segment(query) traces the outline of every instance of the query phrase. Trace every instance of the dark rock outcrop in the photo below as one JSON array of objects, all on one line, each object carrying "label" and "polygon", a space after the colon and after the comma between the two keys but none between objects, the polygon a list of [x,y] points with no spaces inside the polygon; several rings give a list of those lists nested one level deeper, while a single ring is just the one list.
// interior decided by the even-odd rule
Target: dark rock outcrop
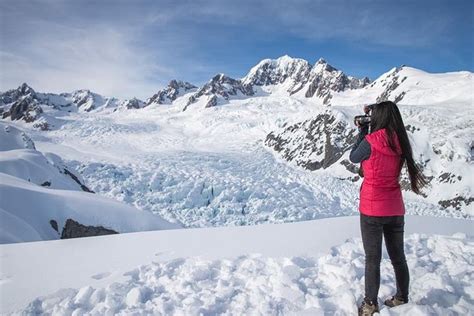
[{"label": "dark rock outcrop", "polygon": [[82,109],[87,112],[91,111],[105,104],[106,102],[103,97],[86,89],[78,90],[74,91],[71,95],[67,95],[72,99],[72,101],[77,107]]},{"label": "dark rock outcrop", "polygon": [[102,235],[119,234],[115,230],[105,228],[101,226],[87,226],[80,223],[72,219],[67,219],[64,227],[61,234],[61,239],[77,238],[84,237],[100,236]]},{"label": "dark rock outcrop", "polygon": [[347,75],[328,64],[325,60],[321,58],[312,66],[306,60],[284,56],[274,60],[267,59],[262,61],[256,66],[252,68],[247,76],[241,80],[248,85],[258,86],[275,85],[284,83],[288,86],[287,90],[291,96],[305,88],[305,97],[309,98],[316,97],[322,99],[324,105],[329,105],[334,92],[339,92],[350,89],[357,89],[362,88],[369,84],[370,80],[366,77],[361,79],[355,78]]},{"label": "dark rock outcrop", "polygon": [[170,104],[180,96],[197,88],[197,87],[190,83],[176,80],[171,80],[168,85],[164,89],[160,90],[150,98],[146,102],[146,106],[153,104]]},{"label": "dark rock outcrop", "polygon": [[12,89],[0,94],[0,106],[1,106],[15,102],[24,97],[28,96],[32,98],[33,99],[37,99],[37,95],[35,91],[29,86],[25,83],[21,84],[17,89]]},{"label": "dark rock outcrop", "polygon": [[346,121],[338,119],[330,112],[325,112],[311,119],[288,126],[279,132],[272,132],[268,134],[265,141],[265,145],[269,146],[279,153],[282,157],[288,161],[293,161],[298,165],[310,170],[324,169],[330,166],[341,158],[344,153],[351,147],[357,136],[357,131],[349,125]]},{"label": "dark rock outcrop", "polygon": [[469,205],[473,202],[474,202],[474,197],[455,196],[457,197],[451,198],[453,199],[442,200],[438,201],[438,203],[441,207],[446,208],[453,208],[459,211],[464,207],[468,206]]},{"label": "dark rock outcrop", "polygon": [[2,118],[6,118],[10,117],[12,121],[13,120],[19,120],[21,119],[27,122],[32,122],[39,118],[43,111],[41,107],[38,103],[32,96],[28,95],[20,98],[11,105],[8,111],[3,112]]},{"label": "dark rock outcrop", "polygon": [[188,107],[190,105],[198,101],[202,97],[207,96],[207,101],[204,107],[212,107],[218,105],[218,98],[222,99],[227,100],[232,96],[237,96],[239,93],[246,96],[250,96],[255,95],[251,85],[242,84],[240,80],[233,79],[223,74],[219,74],[215,76],[207,83],[188,99],[188,101],[183,111],[185,111]]},{"label": "dark rock outcrop", "polygon": [[68,175],[70,177],[77,183],[78,183],[83,191],[91,193],[96,193],[90,189],[78,179],[79,178],[67,169],[65,167],[63,170],[64,174]]},{"label": "dark rock outcrop", "polygon": [[362,88],[369,84],[370,80],[366,77],[362,79],[355,78],[347,75],[328,64],[324,59],[320,59],[313,67],[307,79],[308,85],[305,95],[305,97],[310,98],[315,96],[322,99],[324,105],[331,105],[330,101],[332,98],[334,92],[340,92],[351,89],[357,89]]},{"label": "dark rock outcrop", "polygon": [[52,228],[59,234],[59,230],[58,226],[57,221],[54,220],[50,220],[49,222]]},{"label": "dark rock outcrop", "polygon": [[124,107],[127,109],[139,109],[144,107],[145,105],[146,104],[142,101],[136,98],[132,98],[132,99],[127,100],[123,103],[123,107]]},{"label": "dark rock outcrop", "polygon": [[377,97],[376,102],[380,102],[390,100],[394,101],[396,103],[401,101],[404,97],[407,92],[403,91],[397,95],[394,94],[394,92],[400,85],[402,83],[408,78],[406,77],[400,78],[400,72],[404,66],[396,68],[388,74],[386,78],[382,79],[382,84],[385,88],[383,92]]}]

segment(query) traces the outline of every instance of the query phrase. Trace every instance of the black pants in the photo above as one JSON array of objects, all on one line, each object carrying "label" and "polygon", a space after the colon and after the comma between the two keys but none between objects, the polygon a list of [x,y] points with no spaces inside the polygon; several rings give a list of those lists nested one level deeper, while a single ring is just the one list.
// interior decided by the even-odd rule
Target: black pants
[{"label": "black pants", "polygon": [[389,216],[385,217],[371,216],[367,216],[361,213],[360,218],[361,232],[366,259],[365,268],[365,292],[366,298],[376,303],[380,284],[380,265],[382,253],[382,235],[384,236],[386,247],[395,272],[397,291],[395,295],[403,300],[408,301],[409,273],[404,252],[404,243],[403,239],[404,225],[404,216]]}]

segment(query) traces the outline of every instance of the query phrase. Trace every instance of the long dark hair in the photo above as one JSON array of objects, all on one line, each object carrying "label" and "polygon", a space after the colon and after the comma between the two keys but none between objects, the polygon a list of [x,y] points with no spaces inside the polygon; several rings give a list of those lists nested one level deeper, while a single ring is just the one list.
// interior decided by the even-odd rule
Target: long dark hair
[{"label": "long dark hair", "polygon": [[394,149],[395,149],[393,134],[397,134],[402,152],[402,165],[405,161],[408,171],[411,187],[411,188],[416,194],[420,194],[420,189],[428,183],[421,170],[414,160],[412,149],[400,112],[396,104],[390,101],[385,101],[372,105],[371,122],[370,124],[372,132],[385,128],[387,133],[389,146]]}]

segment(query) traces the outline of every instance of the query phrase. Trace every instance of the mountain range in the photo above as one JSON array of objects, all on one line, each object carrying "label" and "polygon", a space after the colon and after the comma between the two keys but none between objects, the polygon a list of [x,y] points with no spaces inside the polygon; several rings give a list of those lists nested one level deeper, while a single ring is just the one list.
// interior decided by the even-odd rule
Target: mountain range
[{"label": "mountain range", "polygon": [[[18,87],[0,94],[0,114],[13,120],[22,119],[28,122],[37,120],[43,112],[43,107],[48,106],[62,110],[87,112],[108,109],[137,109],[153,105],[169,105],[181,103],[183,111],[195,106],[211,107],[228,103],[230,99],[243,98],[268,94],[284,94],[299,98],[307,98],[316,104],[325,106],[377,102],[389,99],[399,103],[413,104],[418,95],[426,91],[434,81],[439,81],[439,74],[430,74],[417,69],[405,66],[393,68],[372,82],[367,77],[357,78],[348,75],[329,64],[322,57],[313,65],[302,59],[285,56],[275,59],[264,59],[251,69],[243,78],[235,79],[223,74],[217,74],[200,88],[188,82],[177,80],[171,80],[168,85],[144,101],[134,98],[127,100],[120,100],[114,97],[105,97],[89,90],[77,90],[70,93],[55,94],[51,93],[38,93],[25,83]],[[460,84],[469,89],[469,84],[472,80],[472,73],[465,72],[449,73],[436,87],[442,89],[444,85],[447,91],[451,86]],[[438,99],[432,100],[436,103],[447,101],[446,95],[453,97],[453,93],[439,93]],[[428,93],[424,93],[430,100],[423,99],[428,105],[433,98]],[[469,97],[469,92],[464,97],[466,101]],[[178,99],[185,99],[178,103]]]},{"label": "mountain range", "polygon": [[[126,100],[104,96],[85,89],[59,94],[38,92],[25,83],[18,87],[0,94],[0,112],[4,123],[27,131],[37,143],[49,150],[56,149],[66,155],[64,164],[59,158],[29,150],[18,157],[18,148],[5,150],[4,172],[27,182],[31,174],[35,174],[35,185],[53,189],[61,183],[63,188],[94,192],[123,201],[161,216],[165,220],[188,227],[215,225],[237,225],[300,220],[331,216],[352,214],[357,185],[361,180],[358,172],[359,166],[348,161],[348,155],[357,133],[352,118],[360,112],[363,104],[392,100],[398,103],[413,147],[415,158],[429,180],[429,186],[421,197],[410,195],[407,174],[402,173],[401,184],[408,196],[408,204],[412,214],[430,214],[469,218],[474,202],[472,177],[467,176],[474,160],[473,99],[473,74],[467,71],[433,74],[407,66],[394,67],[374,80],[352,77],[330,65],[322,58],[313,64],[301,59],[284,56],[277,59],[265,59],[253,67],[244,77],[236,79],[223,74],[217,74],[200,87],[185,81],[174,80],[144,101],[134,98]],[[311,171],[304,182],[293,169]],[[111,161],[122,157],[130,160],[124,166]],[[48,236],[58,236],[45,219]],[[98,225],[104,224],[82,219],[81,224]],[[88,158],[99,152],[98,163]],[[284,161],[285,169],[274,161]],[[293,189],[287,189],[287,183],[293,183]]]}]

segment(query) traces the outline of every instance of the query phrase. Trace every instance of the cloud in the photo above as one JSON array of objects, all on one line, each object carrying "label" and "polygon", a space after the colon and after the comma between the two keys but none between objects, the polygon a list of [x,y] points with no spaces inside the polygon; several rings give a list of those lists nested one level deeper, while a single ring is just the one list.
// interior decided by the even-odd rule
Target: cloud
[{"label": "cloud", "polygon": [[[27,1],[0,0],[0,90],[10,89],[25,81],[40,91],[63,92],[86,87],[102,94],[123,97],[148,97],[169,80],[175,78],[188,80],[196,84],[201,84],[217,72],[232,72],[239,75],[249,63],[257,63],[259,58],[279,53],[287,53],[288,38],[301,45],[334,41],[369,49],[384,47],[393,50],[410,48],[427,50],[437,45],[445,47],[458,27],[457,21],[462,21],[458,13],[468,11],[447,2],[433,1],[403,1],[399,2],[370,0],[350,1],[335,0],[331,1],[311,0],[281,1],[248,0],[234,1],[217,0],[173,1],[126,0],[106,1],[35,0]],[[454,17],[445,12],[447,7],[457,9]]]},{"label": "cloud", "polygon": [[87,88],[108,95],[123,97],[129,97],[136,95],[143,98],[152,94],[158,88],[161,78],[166,78],[174,75],[174,70],[160,64],[155,55],[141,49],[138,43],[134,43],[131,32],[116,29],[111,26],[99,24],[93,24],[86,27],[78,28],[40,20],[30,20],[33,27],[39,29],[44,35],[38,34],[29,38],[20,45],[2,47],[1,60],[2,71],[7,75],[2,77],[2,88],[15,86],[24,81],[28,82],[36,89],[43,91],[60,92],[69,91],[80,88]]}]

